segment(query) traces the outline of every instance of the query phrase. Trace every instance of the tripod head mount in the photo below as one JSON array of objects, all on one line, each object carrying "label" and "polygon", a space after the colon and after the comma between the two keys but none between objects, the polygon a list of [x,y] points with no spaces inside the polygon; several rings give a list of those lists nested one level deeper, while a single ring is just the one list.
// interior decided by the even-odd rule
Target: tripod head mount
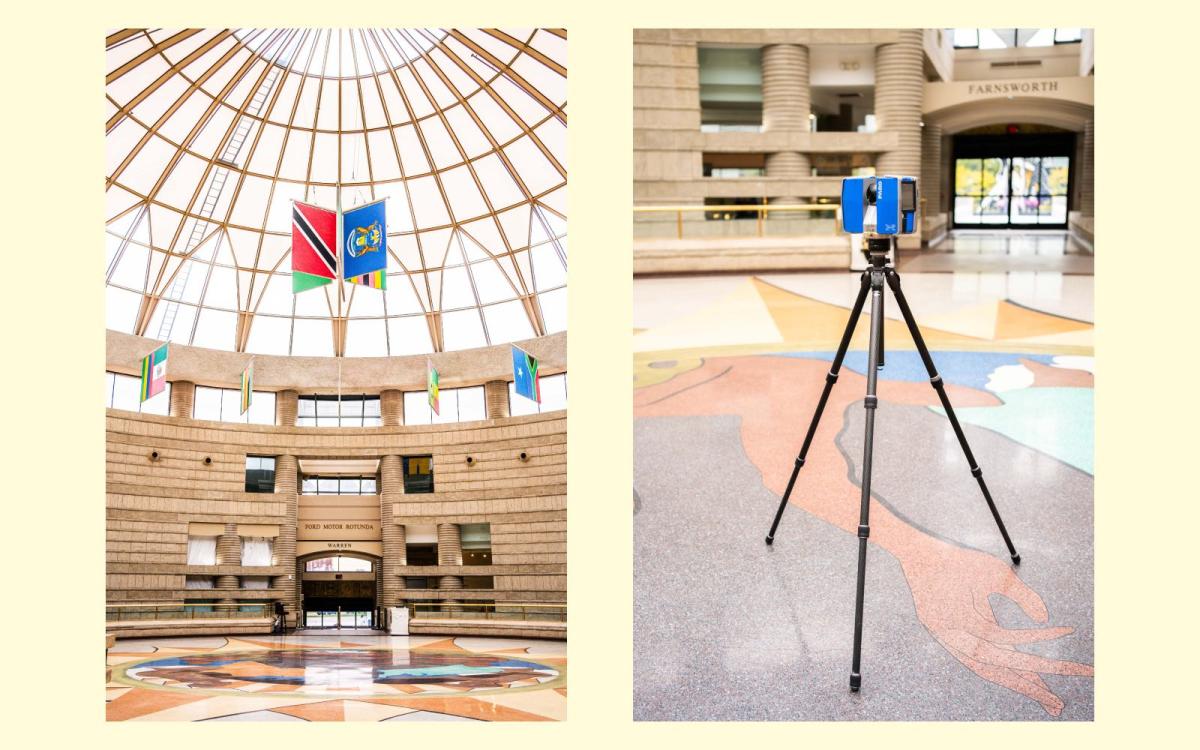
[{"label": "tripod head mount", "polygon": [[877,235],[868,235],[861,250],[873,267],[882,268],[889,264],[889,254],[893,247],[895,240],[894,235],[881,236]]}]

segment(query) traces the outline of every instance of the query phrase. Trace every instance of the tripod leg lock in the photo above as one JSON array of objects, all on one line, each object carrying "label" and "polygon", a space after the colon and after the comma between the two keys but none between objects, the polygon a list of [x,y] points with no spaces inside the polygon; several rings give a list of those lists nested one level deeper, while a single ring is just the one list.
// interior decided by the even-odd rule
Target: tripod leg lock
[{"label": "tripod leg lock", "polygon": [[944,386],[941,376],[938,374],[930,378],[930,382],[932,386],[936,389],[941,390]]},{"label": "tripod leg lock", "polygon": [[838,378],[838,374],[831,370],[826,376],[827,383],[831,385],[836,383]]},{"label": "tripod leg lock", "polygon": [[858,525],[857,535],[859,538],[866,539],[869,537],[870,530],[868,525]]},{"label": "tripod leg lock", "polygon": [[982,469],[977,466],[971,469],[972,476],[978,479],[982,477]]},{"label": "tripod leg lock", "polygon": [[797,457],[795,461],[795,465],[797,470],[803,467],[806,459],[802,457]]},{"label": "tripod leg lock", "polygon": [[877,408],[877,397],[872,395],[867,395],[864,400],[864,408],[869,409],[873,409]]}]

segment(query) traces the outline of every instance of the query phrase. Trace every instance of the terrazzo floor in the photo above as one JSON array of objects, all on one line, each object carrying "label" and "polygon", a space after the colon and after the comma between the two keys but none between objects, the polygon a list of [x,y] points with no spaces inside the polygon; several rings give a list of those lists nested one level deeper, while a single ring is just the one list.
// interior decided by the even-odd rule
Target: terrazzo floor
[{"label": "terrazzo floor", "polygon": [[114,675],[106,688],[107,720],[214,721],[555,721],[566,717],[566,642],[491,638],[343,635],[129,639],[117,641],[107,654]]},{"label": "terrazzo floor", "polygon": [[1014,567],[892,300],[885,310],[886,365],[879,375],[863,644],[862,690],[849,692],[864,417],[868,315],[864,315],[772,547],[763,540],[787,482],[859,283],[857,274],[794,274],[639,279],[634,282],[634,719],[651,720],[1090,720],[1093,716],[1093,440],[1092,277],[1058,271],[971,269],[949,273],[902,273],[902,283],[973,450],[1023,562]]}]

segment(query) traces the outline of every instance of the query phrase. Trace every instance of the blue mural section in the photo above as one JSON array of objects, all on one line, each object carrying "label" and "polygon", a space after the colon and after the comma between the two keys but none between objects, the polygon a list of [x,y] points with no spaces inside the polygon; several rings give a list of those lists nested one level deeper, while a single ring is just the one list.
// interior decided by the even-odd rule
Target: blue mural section
[{"label": "blue mural section", "polygon": [[[955,408],[960,422],[989,429],[1089,474],[1094,474],[1094,408],[1093,389],[1073,387],[1025,387],[993,393],[1003,402],[1000,406]],[[1019,365],[1022,359],[1051,366],[1054,355],[1015,353],[936,351],[932,355],[937,370],[945,382],[985,390],[991,374],[1001,367]],[[886,351],[885,368],[879,372],[881,378],[894,381],[927,382],[929,376],[917,351]],[[865,375],[868,363],[866,351],[857,350],[846,353],[843,368]],[[782,356],[832,361],[835,352],[788,352],[773,356]],[[930,407],[934,412],[946,416],[942,407]]]},{"label": "blue mural section", "polygon": [[[1033,354],[953,351],[935,351],[932,355],[936,369],[945,382],[981,389],[987,385],[989,374],[999,367],[1018,364],[1023,359],[1049,365],[1053,359],[1053,355]],[[880,376],[890,380],[912,382],[928,381],[929,376],[918,353],[912,350],[887,350],[885,358],[885,368],[880,372]],[[844,368],[865,375],[868,363],[866,350],[848,351],[843,363]],[[836,352],[788,352],[778,356],[783,356],[832,361]]]}]

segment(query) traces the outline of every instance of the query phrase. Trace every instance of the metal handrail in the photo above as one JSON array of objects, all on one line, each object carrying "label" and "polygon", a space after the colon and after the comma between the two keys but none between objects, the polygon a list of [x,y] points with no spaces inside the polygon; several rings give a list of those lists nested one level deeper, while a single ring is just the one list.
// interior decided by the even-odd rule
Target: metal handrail
[{"label": "metal handrail", "polygon": [[142,620],[217,619],[257,619],[273,617],[273,602],[217,603],[191,603],[166,602],[162,603],[118,604],[106,605],[106,622],[116,622]]},{"label": "metal handrail", "polygon": [[763,202],[756,204],[662,205],[633,205],[633,213],[676,213],[677,239],[683,239],[683,214],[687,212],[714,212],[723,210],[752,211],[756,213],[756,235],[763,238],[765,220],[768,214],[773,211],[832,212],[840,225],[840,204],[833,203],[797,204],[771,204]]},{"label": "metal handrail", "polygon": [[493,603],[433,601],[417,602],[409,601],[408,606],[413,610],[413,619],[473,619],[566,622],[566,604],[497,602]]}]

